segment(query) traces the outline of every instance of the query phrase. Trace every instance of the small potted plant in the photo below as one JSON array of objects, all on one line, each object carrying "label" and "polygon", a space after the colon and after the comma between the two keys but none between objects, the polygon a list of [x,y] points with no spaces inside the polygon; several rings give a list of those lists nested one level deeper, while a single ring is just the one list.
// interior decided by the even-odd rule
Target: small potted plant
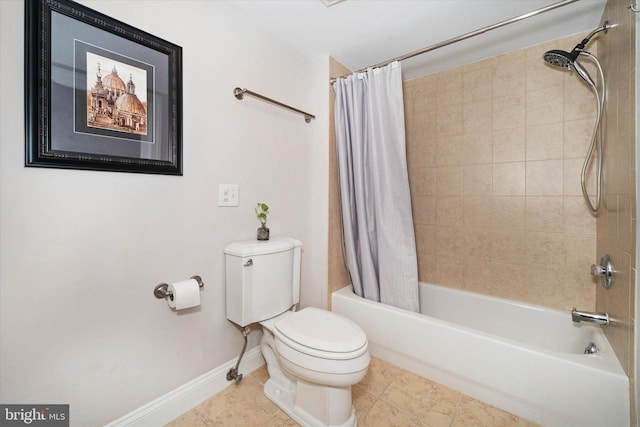
[{"label": "small potted plant", "polygon": [[269,228],[266,227],[268,211],[269,209],[268,205],[264,203],[257,203],[255,210],[257,217],[262,226],[257,229],[257,240],[263,241],[269,240]]}]

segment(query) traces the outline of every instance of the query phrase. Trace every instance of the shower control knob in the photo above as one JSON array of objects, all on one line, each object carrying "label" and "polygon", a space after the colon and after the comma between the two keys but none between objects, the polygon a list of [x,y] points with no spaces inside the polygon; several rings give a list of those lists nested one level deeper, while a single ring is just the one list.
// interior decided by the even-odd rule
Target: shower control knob
[{"label": "shower control knob", "polygon": [[607,289],[610,288],[612,283],[613,269],[609,255],[604,255],[600,261],[600,265],[592,264],[591,267],[591,275],[600,276],[601,280],[601,284]]}]

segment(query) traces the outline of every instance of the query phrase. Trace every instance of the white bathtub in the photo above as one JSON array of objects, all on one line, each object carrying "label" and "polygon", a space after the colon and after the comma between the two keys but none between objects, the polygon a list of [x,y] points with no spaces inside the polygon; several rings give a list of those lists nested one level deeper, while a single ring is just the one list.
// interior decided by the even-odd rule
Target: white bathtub
[{"label": "white bathtub", "polygon": [[[422,315],[360,298],[353,293],[350,285],[332,294],[332,310],[351,319],[361,326],[367,335],[373,355],[507,411],[545,426],[606,426],[610,427],[629,426],[629,386],[628,379],[600,327],[573,323],[569,313],[538,306],[421,283],[420,292]],[[592,341],[600,351],[594,354],[583,354],[585,348]]]}]

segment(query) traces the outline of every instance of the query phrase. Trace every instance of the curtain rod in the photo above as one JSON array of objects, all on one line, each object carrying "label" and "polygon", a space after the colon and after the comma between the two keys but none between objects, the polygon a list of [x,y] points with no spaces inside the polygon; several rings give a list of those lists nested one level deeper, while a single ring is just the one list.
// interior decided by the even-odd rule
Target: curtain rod
[{"label": "curtain rod", "polygon": [[[565,0],[510,19],[491,25],[482,28],[441,42],[427,47],[386,61],[372,66],[357,70],[356,73],[364,72],[369,68],[378,68],[383,67],[395,61],[401,61],[450,45],[501,27],[549,11],[575,2],[579,0]],[[329,83],[333,84],[338,78],[331,78]],[[354,73],[337,77],[340,78],[346,77]]]}]

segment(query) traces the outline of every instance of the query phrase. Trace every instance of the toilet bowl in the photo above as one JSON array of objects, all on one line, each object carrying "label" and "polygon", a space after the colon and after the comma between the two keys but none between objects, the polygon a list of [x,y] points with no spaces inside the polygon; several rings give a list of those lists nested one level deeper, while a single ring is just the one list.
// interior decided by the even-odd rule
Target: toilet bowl
[{"label": "toilet bowl", "polygon": [[261,322],[263,329],[263,337],[261,349],[267,363],[270,378],[265,385],[265,395],[302,426],[356,426],[356,415],[352,405],[351,386],[361,380],[366,374],[370,359],[367,340],[363,331],[352,321],[334,313],[315,308],[306,308],[297,312],[288,311],[274,318]]},{"label": "toilet bowl", "polygon": [[360,381],[366,372],[370,359],[367,340],[363,331],[351,321],[334,313],[315,308],[307,308],[274,323],[272,331],[275,337],[276,349],[280,363],[287,371],[305,380],[327,385],[338,386],[351,385]]}]

